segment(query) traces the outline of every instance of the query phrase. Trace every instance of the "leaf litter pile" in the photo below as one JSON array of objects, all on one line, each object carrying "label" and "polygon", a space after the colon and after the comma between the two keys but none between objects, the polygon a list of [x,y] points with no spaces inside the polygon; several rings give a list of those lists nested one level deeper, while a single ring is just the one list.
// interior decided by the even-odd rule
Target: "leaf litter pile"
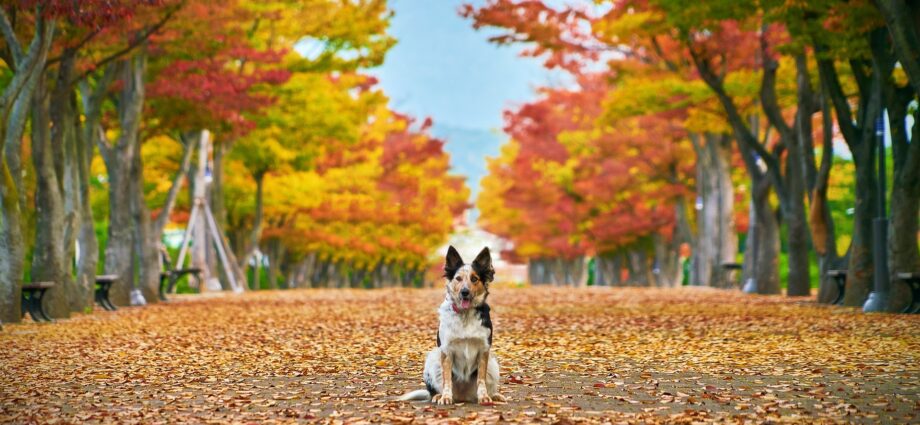
[{"label": "leaf litter pile", "polygon": [[862,314],[856,310],[816,305],[809,301],[747,295],[710,289],[570,288],[493,289],[490,299],[495,327],[494,350],[501,364],[501,392],[511,398],[506,404],[437,406],[428,403],[393,401],[401,393],[420,388],[424,354],[434,346],[441,290],[308,290],[267,292],[212,297],[190,296],[170,303],[80,316],[50,324],[6,325],[0,337],[0,423],[177,423],[278,423],[333,422],[441,423],[515,421],[523,422],[704,423],[709,422],[920,423],[920,316]]}]

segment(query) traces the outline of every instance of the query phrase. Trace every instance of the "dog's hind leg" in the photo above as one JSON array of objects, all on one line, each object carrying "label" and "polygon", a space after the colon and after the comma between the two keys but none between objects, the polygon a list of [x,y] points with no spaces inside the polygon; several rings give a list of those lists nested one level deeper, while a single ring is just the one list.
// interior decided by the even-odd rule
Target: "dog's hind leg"
[{"label": "dog's hind leg", "polygon": [[432,402],[437,402],[443,389],[441,379],[442,381],[442,375],[440,354],[440,350],[436,348],[429,353],[426,358],[423,374],[423,379]]}]

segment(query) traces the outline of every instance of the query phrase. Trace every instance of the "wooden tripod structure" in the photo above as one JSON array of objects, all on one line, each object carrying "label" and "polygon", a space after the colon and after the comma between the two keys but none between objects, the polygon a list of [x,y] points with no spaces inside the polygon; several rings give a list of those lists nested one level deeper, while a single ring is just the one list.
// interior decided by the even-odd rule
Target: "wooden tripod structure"
[{"label": "wooden tripod structure", "polygon": [[196,241],[192,246],[192,262],[193,266],[202,270],[203,274],[199,287],[199,291],[204,292],[210,279],[207,261],[207,249],[212,243],[216,250],[225,275],[229,281],[230,288],[235,292],[243,292],[246,283],[239,280],[243,277],[236,272],[236,260],[221,231],[206,200],[208,157],[210,143],[210,133],[203,129],[199,146],[199,164],[195,179],[194,203],[183,238],[177,262],[177,267],[182,267],[191,241]]}]

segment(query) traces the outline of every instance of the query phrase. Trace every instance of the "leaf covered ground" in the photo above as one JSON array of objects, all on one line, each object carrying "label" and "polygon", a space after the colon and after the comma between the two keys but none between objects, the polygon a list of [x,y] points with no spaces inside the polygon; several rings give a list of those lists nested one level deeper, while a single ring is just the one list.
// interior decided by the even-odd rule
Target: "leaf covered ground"
[{"label": "leaf covered ground", "polygon": [[465,404],[445,407],[419,402],[393,401],[400,393],[421,388],[422,356],[435,344],[436,307],[444,295],[441,290],[294,290],[209,297],[192,296],[164,304],[80,316],[50,324],[7,325],[0,333],[0,423],[95,423],[100,422],[179,423],[417,422],[599,422],[680,423],[752,421],[838,423],[920,423],[920,316],[868,315],[849,309],[821,306],[806,301],[694,288],[670,290],[628,288],[554,289],[493,289],[490,298],[495,326],[495,347],[502,369],[502,391],[511,401],[487,406]]}]

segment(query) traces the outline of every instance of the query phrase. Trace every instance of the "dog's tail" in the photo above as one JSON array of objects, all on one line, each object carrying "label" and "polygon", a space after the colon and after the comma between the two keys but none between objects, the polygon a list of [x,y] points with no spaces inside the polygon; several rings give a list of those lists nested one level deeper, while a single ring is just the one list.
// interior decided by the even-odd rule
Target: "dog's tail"
[{"label": "dog's tail", "polygon": [[398,398],[399,401],[426,401],[430,400],[430,395],[428,391],[423,389],[411,391]]}]

